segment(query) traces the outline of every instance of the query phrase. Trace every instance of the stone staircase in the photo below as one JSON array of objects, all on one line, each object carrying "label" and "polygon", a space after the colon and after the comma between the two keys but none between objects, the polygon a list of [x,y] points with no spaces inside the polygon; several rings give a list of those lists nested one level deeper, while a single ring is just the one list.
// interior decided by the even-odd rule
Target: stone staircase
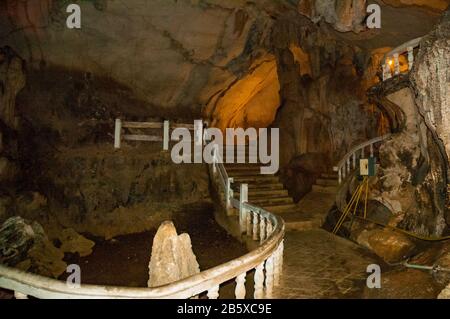
[{"label": "stone staircase", "polygon": [[280,215],[284,219],[287,230],[304,230],[318,228],[322,226],[331,207],[333,206],[338,188],[337,174],[322,174],[310,192],[296,204],[276,175],[261,175],[260,170],[261,164],[236,164],[225,164],[228,175],[234,179],[232,187],[235,198],[239,198],[240,194],[240,184],[244,183],[248,184],[248,202],[273,213]]}]

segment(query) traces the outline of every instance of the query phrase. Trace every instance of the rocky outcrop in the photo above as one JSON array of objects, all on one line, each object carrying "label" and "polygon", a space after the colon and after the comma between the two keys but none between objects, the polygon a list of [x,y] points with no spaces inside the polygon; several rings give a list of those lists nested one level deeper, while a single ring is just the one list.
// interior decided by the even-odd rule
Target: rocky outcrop
[{"label": "rocky outcrop", "polygon": [[0,263],[12,266],[46,276],[57,277],[63,273],[66,269],[67,264],[63,261],[64,253],[58,249],[50,242],[41,225],[36,222],[30,222],[19,217],[13,217],[4,222],[0,229]]},{"label": "rocky outcrop", "polygon": [[0,49],[0,118],[4,124],[10,128],[16,128],[17,124],[16,118],[15,103],[17,94],[25,87],[25,78],[24,61],[9,47],[7,46]]},{"label": "rocky outcrop", "polygon": [[[169,153],[161,153],[159,144],[136,147],[124,144],[121,150],[115,152],[110,144],[103,147],[88,147],[65,150],[42,167],[38,175],[34,175],[36,186],[48,197],[47,216],[54,218],[64,227],[70,227],[79,232],[88,232],[95,235],[110,238],[118,235],[140,232],[156,228],[163,221],[169,218],[185,204],[210,200],[208,170],[203,164],[179,165],[174,164]],[[34,215],[37,219],[40,215]]]},{"label": "rocky outcrop", "polygon": [[359,32],[364,29],[363,22],[366,16],[366,0],[305,0],[299,1],[298,8],[300,13],[310,18],[313,22],[318,22],[323,19],[326,22],[332,25],[337,31],[344,32],[352,31]]},{"label": "rocky outcrop", "polygon": [[191,276],[200,272],[199,266],[195,254],[193,253],[190,236],[185,233],[178,235],[172,222],[166,220],[158,229],[153,241],[151,259],[149,265],[149,274],[148,287],[156,287],[171,283],[185,278]]}]

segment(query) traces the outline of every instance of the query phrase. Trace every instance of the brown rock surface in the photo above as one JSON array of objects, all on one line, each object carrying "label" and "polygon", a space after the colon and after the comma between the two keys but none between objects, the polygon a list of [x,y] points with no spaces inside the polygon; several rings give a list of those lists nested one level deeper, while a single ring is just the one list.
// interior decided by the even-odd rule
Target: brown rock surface
[{"label": "brown rock surface", "polygon": [[368,237],[367,241],[373,251],[379,256],[383,258],[386,262],[393,263],[401,261],[410,256],[414,249],[415,245],[406,235],[396,232],[389,230],[373,230]]}]

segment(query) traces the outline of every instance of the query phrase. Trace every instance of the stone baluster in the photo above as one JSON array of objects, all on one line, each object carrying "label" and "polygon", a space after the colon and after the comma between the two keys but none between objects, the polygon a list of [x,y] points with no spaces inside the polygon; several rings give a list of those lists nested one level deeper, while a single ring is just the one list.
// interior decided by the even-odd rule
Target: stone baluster
[{"label": "stone baluster", "polygon": [[25,294],[15,291],[14,294],[15,299],[28,299],[28,296]]},{"label": "stone baluster", "polygon": [[246,274],[244,271],[244,273],[236,277],[236,284],[235,293],[236,299],[245,299],[246,291],[245,285],[246,279]]},{"label": "stone baluster", "polygon": [[266,228],[266,238],[270,237],[270,236],[272,233],[273,229],[273,225],[270,219],[267,219]]},{"label": "stone baluster", "polygon": [[346,167],[348,175],[350,172],[350,158],[347,158],[346,163]]},{"label": "stone baluster", "polygon": [[213,147],[213,155],[212,162],[213,174],[215,175],[217,172],[217,168],[218,158],[217,160],[218,154],[218,146],[216,143]]},{"label": "stone baluster", "polygon": [[260,243],[264,242],[264,241],[266,238],[266,232],[265,234],[266,228],[266,219],[262,216],[260,216]]},{"label": "stone baluster", "polygon": [[227,209],[230,209],[231,207],[231,198],[233,197],[233,193],[231,187],[232,182],[233,184],[233,180],[232,178],[228,178],[226,182],[227,182],[226,197],[226,205]]},{"label": "stone baluster", "polygon": [[274,281],[275,285],[279,285],[280,281],[281,272],[282,272],[283,252],[283,245],[281,241],[275,253],[274,266]]},{"label": "stone baluster", "polygon": [[274,256],[272,255],[266,260],[265,265],[265,271],[266,269],[265,276],[265,291],[267,299],[272,297],[274,281]]},{"label": "stone baluster", "polygon": [[394,74],[396,75],[400,74],[400,68],[399,59],[399,55],[400,54],[396,53],[393,55],[394,59]]},{"label": "stone baluster", "polygon": [[248,211],[247,210],[244,206],[243,204],[247,202],[248,200],[248,185],[244,183],[240,185],[240,195],[239,216],[240,230],[242,234],[246,231],[246,223]]},{"label": "stone baluster", "polygon": [[370,144],[370,157],[373,157],[374,155],[374,151],[373,144]]},{"label": "stone baluster", "polygon": [[409,47],[407,48],[408,54],[408,70],[411,71],[413,66],[414,60],[414,49],[413,47]]},{"label": "stone baluster", "polygon": [[251,211],[247,211],[246,216],[246,232],[247,236],[252,236],[252,215]]},{"label": "stone baluster", "polygon": [[389,57],[388,59],[387,57],[386,62],[384,65],[384,80],[387,80],[391,78],[392,76],[391,69],[389,61]]},{"label": "stone baluster", "polygon": [[352,162],[353,166],[353,169],[356,169],[356,152],[354,152],[352,156],[353,156],[353,164]]},{"label": "stone baluster", "polygon": [[218,299],[219,295],[219,285],[218,285],[216,286],[215,286],[209,289],[207,293],[207,297],[210,299]]},{"label": "stone baluster", "polygon": [[264,263],[260,263],[256,268],[254,276],[254,298],[257,299],[262,299],[264,294],[263,292],[264,284]]},{"label": "stone baluster", "polygon": [[259,227],[258,218],[259,217],[257,213],[258,212],[253,212],[253,228],[252,239],[256,241],[258,240],[258,231]]},{"label": "stone baluster", "polygon": [[342,178],[341,169],[338,169],[338,179],[340,185],[342,181]]}]

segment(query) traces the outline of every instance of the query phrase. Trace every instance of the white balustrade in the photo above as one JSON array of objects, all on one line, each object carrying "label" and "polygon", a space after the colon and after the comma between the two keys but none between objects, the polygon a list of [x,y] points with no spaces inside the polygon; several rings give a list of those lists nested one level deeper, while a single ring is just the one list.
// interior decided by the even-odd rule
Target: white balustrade
[{"label": "white balustrade", "polygon": [[[367,147],[369,147],[369,152],[371,157],[375,156],[374,155],[374,145],[381,142],[385,140],[391,136],[391,134],[386,134],[386,135],[375,138],[365,142],[351,149],[343,158],[333,170],[338,173],[338,181],[340,185],[350,172],[350,166],[353,166],[353,168],[357,168],[357,163],[360,158],[364,158],[365,151],[363,150]],[[359,157],[357,156],[359,152]]]},{"label": "white balustrade", "polygon": [[[240,209],[240,223],[242,231],[250,238],[259,243],[258,249],[253,250],[240,257],[176,282],[160,287],[147,288],[127,287],[119,287],[96,285],[81,285],[77,290],[67,286],[65,282],[29,273],[13,268],[0,265],[0,288],[12,290],[17,299],[25,299],[31,296],[38,298],[97,299],[110,298],[114,299],[131,298],[148,299],[159,298],[197,298],[204,292],[209,299],[219,299],[220,285],[234,279],[236,283],[235,296],[239,299],[244,299],[246,295],[245,281],[247,273],[255,269],[254,282],[254,298],[261,299],[264,295],[271,298],[274,286],[279,284],[282,270],[283,258],[283,250],[284,222],[280,217],[248,203],[248,186],[244,184],[240,185],[241,195],[239,200],[234,199],[231,186],[233,179],[229,178],[218,152],[215,148],[213,152],[212,170],[215,178],[219,179],[226,196],[225,202],[228,208],[235,208]],[[168,122],[158,123],[123,122],[116,120],[115,147],[120,148],[120,129],[126,127],[135,128],[163,128],[166,137],[169,126]]]},{"label": "white balustrade", "polygon": [[398,75],[401,73],[400,66],[400,56],[405,56],[408,62],[407,71],[408,72],[412,70],[414,62],[414,49],[420,45],[421,38],[417,38],[403,44],[386,54],[382,61],[383,61],[382,68],[383,82],[391,78],[393,73],[394,75]]}]

